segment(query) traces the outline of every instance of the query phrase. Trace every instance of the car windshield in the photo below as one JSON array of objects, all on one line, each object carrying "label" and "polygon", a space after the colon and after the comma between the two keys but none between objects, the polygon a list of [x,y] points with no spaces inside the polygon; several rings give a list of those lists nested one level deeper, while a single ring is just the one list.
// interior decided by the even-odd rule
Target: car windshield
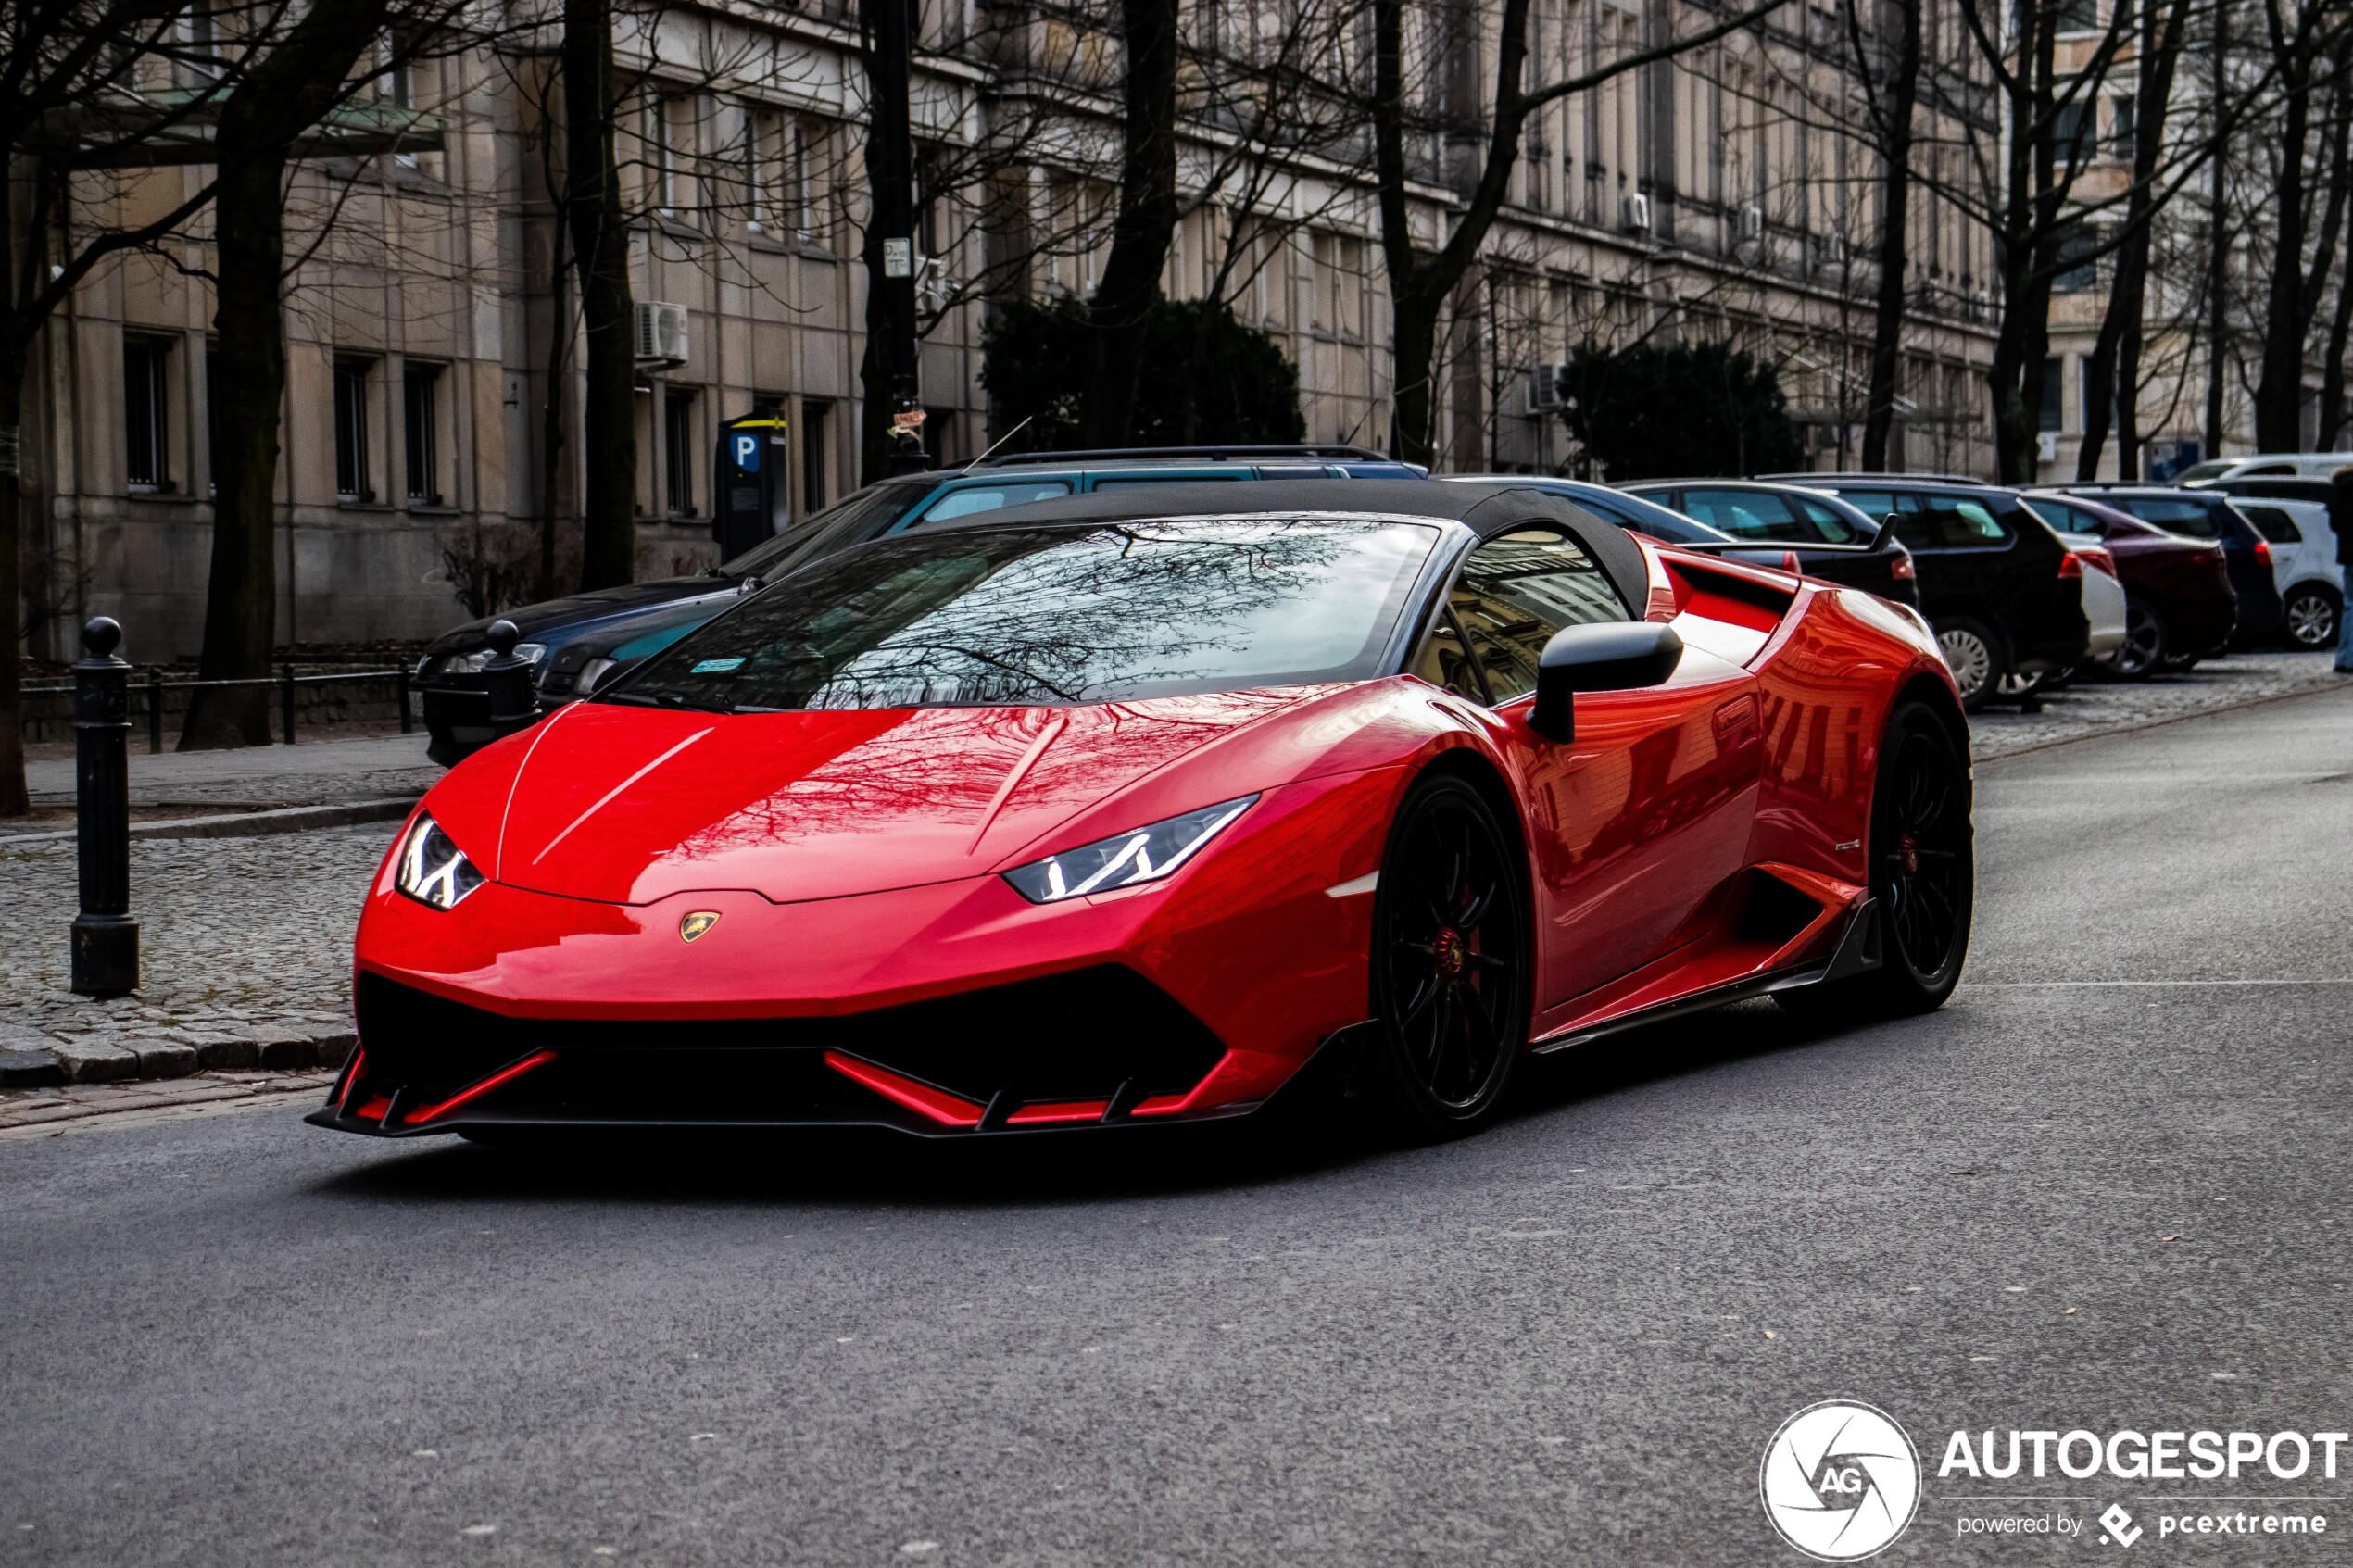
[{"label": "car windshield", "polygon": [[1441,534],[1437,526],[1403,521],[1255,520],[1016,527],[911,533],[836,557],[778,582],[648,662],[635,676],[595,698],[736,712],[1081,702],[1372,677],[1415,580]]},{"label": "car windshield", "polygon": [[2185,483],[2218,478],[2228,472],[2238,464],[2239,459],[2214,459],[2201,462],[2172,475],[2173,483]]},{"label": "car windshield", "polygon": [[809,559],[879,536],[932,493],[937,483],[936,475],[917,480],[883,482],[862,489],[799,524],[723,564],[720,571],[734,577],[778,575]]},{"label": "car windshield", "polygon": [[1629,493],[1592,493],[1583,490],[1569,493],[1567,497],[1621,527],[1672,544],[1716,544],[1731,542],[1732,535],[1643,496]]}]

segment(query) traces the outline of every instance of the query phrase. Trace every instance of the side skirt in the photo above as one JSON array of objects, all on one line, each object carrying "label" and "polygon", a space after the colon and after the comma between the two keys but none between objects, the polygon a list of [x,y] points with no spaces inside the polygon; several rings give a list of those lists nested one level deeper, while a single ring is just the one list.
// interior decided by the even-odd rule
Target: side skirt
[{"label": "side skirt", "polygon": [[1530,1047],[1530,1054],[1544,1055],[1644,1026],[1779,992],[1843,980],[1880,967],[1883,960],[1880,915],[1875,898],[1860,902],[1828,959],[1797,968],[1770,972],[1716,986],[1538,1040]]}]

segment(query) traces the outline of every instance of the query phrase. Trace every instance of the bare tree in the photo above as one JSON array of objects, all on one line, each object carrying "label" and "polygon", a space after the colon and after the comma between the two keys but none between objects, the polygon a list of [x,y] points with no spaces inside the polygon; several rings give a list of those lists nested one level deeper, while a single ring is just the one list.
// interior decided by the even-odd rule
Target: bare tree
[{"label": "bare tree", "polygon": [[613,0],[564,0],[562,51],[566,144],[566,205],[586,340],[583,425],[583,586],[593,588],[628,583],[635,578],[636,481],[635,327],[629,265],[628,215],[620,182],[615,145],[615,121],[626,94],[613,62]]},{"label": "bare tree", "polygon": [[1868,471],[1885,471],[1897,400],[1901,342],[1906,312],[1906,286],[1915,122],[1922,64],[1922,0],[1891,0],[1881,14],[1893,14],[1894,37],[1883,91],[1868,65],[1871,52],[1859,24],[1859,3],[1850,0],[1846,11],[1851,44],[1866,96],[1867,120],[1880,160],[1880,235],[1869,385],[1866,393],[1862,465]]},{"label": "bare tree", "polygon": [[1178,7],[1176,0],[1119,0],[1122,55],[1122,158],[1117,208],[1107,262],[1090,307],[1090,356],[1086,370],[1085,425],[1088,445],[1124,446],[1131,435],[1146,312],[1160,295],[1160,281],[1179,215],[1176,183],[1179,127],[1177,119]]},{"label": "bare tree", "polygon": [[[105,0],[82,6],[9,0],[0,6],[0,157],[6,158],[6,190],[0,203],[0,269],[5,269],[6,307],[0,307],[0,611],[11,635],[0,653],[0,817],[28,810],[21,751],[20,667],[14,630],[22,598],[21,440],[26,384],[37,341],[49,320],[103,262],[140,251],[180,264],[166,244],[212,196],[209,180],[154,201],[153,169],[187,161],[234,78],[215,60],[208,41],[191,34],[182,0]],[[245,14],[261,26],[277,12],[265,6]]]},{"label": "bare tree", "polygon": [[1406,0],[1372,0],[1376,78],[1371,104],[1381,242],[1390,292],[1394,394],[1392,451],[1406,460],[1429,464],[1435,458],[1435,362],[1440,325],[1447,306],[1479,255],[1507,197],[1528,119],[1537,108],[1749,28],[1780,8],[1786,0],[1765,0],[1690,33],[1628,54],[1583,73],[1532,89],[1525,83],[1530,0],[1504,0],[1495,44],[1495,84],[1477,159],[1461,179],[1462,207],[1445,241],[1432,249],[1416,243],[1412,227],[1408,136],[1421,132],[1407,92]]},{"label": "bare tree", "polygon": [[[2296,451],[2301,446],[2303,380],[2309,332],[2333,261],[2337,227],[2347,198],[2344,159],[2340,157],[2327,183],[2325,216],[2314,213],[2307,149],[2315,123],[2322,86],[2330,85],[2335,120],[2343,119],[2347,86],[2347,38],[2353,38],[2353,22],[2342,6],[2319,0],[2295,5],[2292,16],[2282,16],[2282,0],[2264,0],[2262,17],[2272,72],[2284,97],[2276,134],[2277,180],[2270,204],[2274,219],[2259,376],[2255,394],[2256,436],[2260,451]],[[2308,261],[2307,236],[2317,231],[2318,243]]]},{"label": "bare tree", "polygon": [[2166,152],[2165,134],[2193,0],[2169,0],[2145,6],[2138,16],[2132,139],[2132,186],[2127,204],[2128,234],[2116,251],[2114,270],[2099,333],[2086,365],[2085,427],[2078,451],[2076,478],[2085,481],[2096,478],[2108,433],[2111,402],[2116,410],[2119,477],[2137,478],[2140,465],[2139,399],[2156,179]]}]

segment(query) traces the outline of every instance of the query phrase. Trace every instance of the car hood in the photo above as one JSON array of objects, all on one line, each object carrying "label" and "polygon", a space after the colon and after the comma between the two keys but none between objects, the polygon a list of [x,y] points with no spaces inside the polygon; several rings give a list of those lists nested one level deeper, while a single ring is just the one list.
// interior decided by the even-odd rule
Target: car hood
[{"label": "car hood", "polygon": [[685,891],[747,889],[780,902],[844,897],[977,875],[1009,862],[1057,830],[1112,796],[1132,790],[1138,820],[1102,822],[1096,837],[1265,785],[1264,770],[1214,767],[1169,787],[1226,792],[1168,804],[1168,791],[1133,786],[1271,718],[1329,688],[1288,688],[1074,707],[956,708],[736,715],[581,702],[463,763],[428,797],[427,808],[493,879],[522,889],[606,902],[641,904]]},{"label": "car hood", "polygon": [[552,628],[622,615],[677,600],[730,590],[734,584],[724,579],[704,575],[655,580],[584,593],[517,608],[459,625],[435,638],[425,649],[431,655],[472,652],[486,646],[488,628],[497,619],[511,621],[526,641]]}]

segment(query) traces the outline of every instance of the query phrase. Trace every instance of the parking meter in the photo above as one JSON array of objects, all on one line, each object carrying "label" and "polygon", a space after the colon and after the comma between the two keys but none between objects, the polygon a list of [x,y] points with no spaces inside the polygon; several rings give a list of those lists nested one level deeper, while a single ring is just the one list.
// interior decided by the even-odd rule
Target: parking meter
[{"label": "parking meter", "polygon": [[789,521],[789,487],[786,481],[787,423],[783,418],[756,415],[730,421],[723,427],[714,467],[713,532],[723,561],[731,559],[784,531]]}]

